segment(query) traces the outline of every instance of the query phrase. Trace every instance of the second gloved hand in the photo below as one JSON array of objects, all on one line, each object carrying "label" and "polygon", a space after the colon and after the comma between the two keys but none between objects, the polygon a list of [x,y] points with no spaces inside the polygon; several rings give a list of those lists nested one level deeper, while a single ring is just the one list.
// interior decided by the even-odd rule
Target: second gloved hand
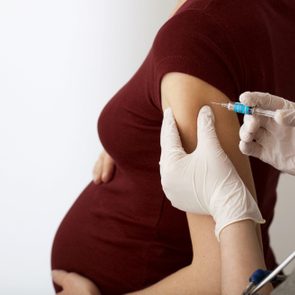
[{"label": "second gloved hand", "polygon": [[173,114],[171,108],[167,108],[164,112],[164,117],[161,132],[161,149],[160,166],[161,182],[164,192],[174,207],[184,211],[199,214],[211,215],[214,219],[216,223],[215,234],[218,240],[221,230],[228,225],[241,220],[250,219],[258,223],[263,223],[265,222],[254,199],[239,176],[234,166],[223,150],[217,137],[214,126],[214,115],[210,107],[205,106],[199,111],[197,136],[198,140],[197,148],[192,153],[188,154],[184,151]]},{"label": "second gloved hand", "polygon": [[240,101],[244,104],[251,106],[256,106],[256,105],[265,109],[276,110],[275,119],[263,117],[256,115],[244,115],[244,123],[241,127],[240,132],[240,150],[247,155],[256,157],[282,171],[290,174],[295,175],[295,128],[290,126],[295,126],[295,104],[280,97],[260,92],[246,92],[240,95]]},{"label": "second gloved hand", "polygon": [[250,106],[258,106],[264,109],[271,110],[275,111],[274,121],[280,125],[285,126],[291,126],[295,127],[295,103],[292,102],[278,96],[272,95],[268,93],[260,92],[250,92],[248,91],[241,94],[239,100],[244,104]]}]

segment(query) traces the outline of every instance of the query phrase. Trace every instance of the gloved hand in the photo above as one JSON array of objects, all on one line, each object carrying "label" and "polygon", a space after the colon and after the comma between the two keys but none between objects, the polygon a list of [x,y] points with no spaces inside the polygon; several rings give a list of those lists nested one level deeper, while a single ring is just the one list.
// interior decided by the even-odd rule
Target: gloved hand
[{"label": "gloved hand", "polygon": [[198,129],[197,133],[198,143],[197,147],[194,152],[188,154],[184,151],[173,114],[171,108],[167,108],[164,112],[160,139],[161,149],[160,166],[161,182],[164,192],[174,207],[184,211],[199,214],[211,215],[214,219],[216,223],[215,234],[218,240],[221,230],[228,225],[235,222],[246,219],[251,219],[258,223],[263,223],[265,222],[254,199],[239,176],[234,166],[223,150],[217,137],[214,126],[214,115],[210,107],[205,106],[199,111],[198,122]]},{"label": "gloved hand", "polygon": [[240,136],[241,140],[239,146],[242,153],[251,156],[256,157],[282,171],[290,174],[295,175],[295,128],[290,126],[295,126],[295,104],[280,97],[260,92],[245,92],[240,95],[240,100],[243,104],[251,106],[258,106],[265,109],[272,110],[276,110],[274,119],[264,117],[257,115],[244,115],[244,123],[240,129]]}]

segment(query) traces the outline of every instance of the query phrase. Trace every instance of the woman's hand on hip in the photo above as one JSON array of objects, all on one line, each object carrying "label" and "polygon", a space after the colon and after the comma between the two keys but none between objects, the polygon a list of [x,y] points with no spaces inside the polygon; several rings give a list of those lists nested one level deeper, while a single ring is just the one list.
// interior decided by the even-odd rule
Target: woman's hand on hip
[{"label": "woman's hand on hip", "polygon": [[63,270],[53,270],[52,273],[52,278],[54,282],[63,288],[63,290],[55,295],[101,295],[100,291],[99,290],[93,282],[86,278],[76,273],[72,272],[67,272]]},{"label": "woman's hand on hip", "polygon": [[93,177],[93,181],[96,185],[102,182],[107,182],[111,180],[115,166],[115,162],[108,153],[104,150],[105,151],[102,151],[97,161],[96,161],[92,171]]}]

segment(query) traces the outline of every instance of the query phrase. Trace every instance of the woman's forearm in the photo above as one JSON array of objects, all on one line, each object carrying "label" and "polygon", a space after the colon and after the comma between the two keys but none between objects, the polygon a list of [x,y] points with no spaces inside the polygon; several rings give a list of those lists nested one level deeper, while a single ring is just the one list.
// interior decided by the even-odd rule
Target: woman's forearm
[{"label": "woman's forearm", "polygon": [[217,291],[217,293],[211,290],[211,286],[207,282],[207,277],[202,276],[202,272],[199,271],[197,267],[193,265],[190,265],[184,268],[183,268],[155,284],[145,289],[138,291],[126,294],[125,295],[179,295],[220,295]]},{"label": "woman's forearm", "polygon": [[[263,255],[257,234],[257,226],[252,220],[246,220],[234,223],[224,228],[220,235],[221,263],[221,268],[222,294],[233,295],[242,294],[243,289],[247,286],[250,275],[257,269],[265,269],[265,265]],[[270,294],[272,288],[270,284],[260,291],[260,294]]]}]

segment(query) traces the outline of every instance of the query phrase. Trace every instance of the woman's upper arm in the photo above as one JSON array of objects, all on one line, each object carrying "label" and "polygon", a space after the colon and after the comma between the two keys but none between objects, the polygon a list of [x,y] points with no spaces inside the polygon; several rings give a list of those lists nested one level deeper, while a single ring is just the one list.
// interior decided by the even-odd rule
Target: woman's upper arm
[{"label": "woman's upper arm", "polygon": [[172,108],[184,149],[190,154],[197,146],[197,118],[200,108],[204,105],[211,105],[215,116],[215,126],[218,138],[224,150],[231,160],[240,176],[254,197],[255,195],[255,189],[249,161],[247,157],[241,153],[238,146],[239,140],[239,131],[240,125],[236,114],[218,106],[211,104],[211,102],[226,102],[230,99],[219,90],[202,80],[187,74],[176,72],[165,74],[161,82],[161,91],[162,107],[163,111],[169,106]]},{"label": "woman's upper arm", "polygon": [[[217,135],[224,150],[227,154],[235,167],[240,176],[254,197],[256,195],[250,164],[248,158],[241,153],[238,147],[239,139],[239,123],[236,114],[218,106],[211,105],[212,102],[224,102],[229,101],[228,97],[220,91],[202,80],[190,75],[178,72],[171,72],[164,75],[161,84],[161,98],[163,111],[170,106],[174,114],[182,143],[184,148],[187,153],[191,153],[197,146],[197,118],[200,108],[204,105],[209,105],[212,107],[215,117],[215,126]],[[214,230],[215,224],[211,216],[188,214],[187,215],[193,247],[194,255],[193,263],[198,271],[199,275],[204,277],[206,283],[212,285],[212,290],[220,288],[220,253],[219,245],[214,234]],[[207,278],[208,274],[216,274]]]}]

